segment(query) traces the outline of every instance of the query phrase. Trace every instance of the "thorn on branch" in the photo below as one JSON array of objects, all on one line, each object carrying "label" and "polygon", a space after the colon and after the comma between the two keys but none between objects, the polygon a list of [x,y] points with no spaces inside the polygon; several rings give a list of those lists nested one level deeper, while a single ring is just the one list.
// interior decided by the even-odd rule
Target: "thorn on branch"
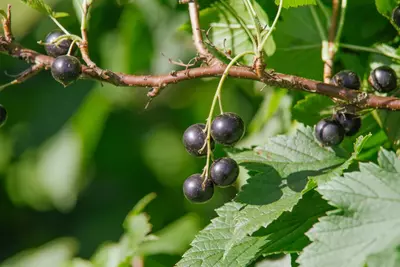
[{"label": "thorn on branch", "polygon": [[6,84],[0,86],[0,91],[4,90],[7,87],[12,85],[19,84],[27,80],[40,72],[45,67],[41,64],[37,64],[30,67],[24,71],[20,73],[16,79]]}]

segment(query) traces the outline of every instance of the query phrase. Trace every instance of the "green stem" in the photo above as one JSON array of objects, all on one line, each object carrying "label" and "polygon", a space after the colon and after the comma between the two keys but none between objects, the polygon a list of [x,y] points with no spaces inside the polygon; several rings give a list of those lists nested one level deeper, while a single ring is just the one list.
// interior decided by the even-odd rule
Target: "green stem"
[{"label": "green stem", "polygon": [[57,19],[50,15],[49,16],[58,27],[67,35],[71,35],[58,21]]},{"label": "green stem", "polygon": [[367,52],[373,53],[380,54],[385,56],[396,60],[400,60],[400,56],[399,56],[395,54],[387,53],[385,52],[374,48],[361,46],[349,44],[341,43],[338,45],[343,48],[351,49],[351,50]]},{"label": "green stem", "polygon": [[343,29],[345,18],[346,11],[347,7],[347,0],[342,0],[341,5],[340,18],[339,22],[335,39],[335,46],[337,47],[341,37]]},{"label": "green stem", "polygon": [[246,7],[255,27],[256,32],[257,44],[259,44],[261,40],[261,31],[260,22],[250,0],[242,0]]},{"label": "green stem", "polygon": [[254,48],[256,51],[257,45],[256,41],[253,35],[250,31],[246,26],[246,24],[243,20],[231,6],[224,1],[219,2],[226,8],[237,21],[242,27],[245,31],[252,42]]},{"label": "green stem", "polygon": [[[221,93],[223,85],[227,77],[228,77],[229,71],[231,68],[238,60],[246,55],[252,54],[255,55],[254,51],[246,51],[239,54],[232,59],[225,69],[223,74],[222,75],[217,88],[211,105],[209,114],[207,120],[206,126],[204,130],[206,131],[207,135],[206,141],[207,153],[207,159],[205,168],[204,168],[202,176],[205,177],[203,185],[205,185],[205,181],[207,180],[209,175],[209,171],[210,161],[212,153],[211,148],[211,125],[212,119],[217,101],[220,100]],[[222,103],[220,103],[220,104],[222,108]]]},{"label": "green stem", "polygon": [[311,13],[318,30],[320,37],[322,41],[327,41],[327,36],[326,31],[323,27],[319,17],[314,6],[311,6],[310,9]]},{"label": "green stem", "polygon": [[263,49],[266,42],[271,35],[277,23],[280,16],[283,5],[283,0],[280,0],[280,2],[279,6],[278,11],[272,24],[270,28],[270,29],[261,42],[258,47],[258,52],[259,50],[260,54]]},{"label": "green stem", "polygon": [[322,12],[324,15],[326,22],[327,25],[329,25],[330,21],[330,16],[328,11],[326,7],[321,1],[322,0],[317,0],[317,3],[320,8],[322,11]]}]

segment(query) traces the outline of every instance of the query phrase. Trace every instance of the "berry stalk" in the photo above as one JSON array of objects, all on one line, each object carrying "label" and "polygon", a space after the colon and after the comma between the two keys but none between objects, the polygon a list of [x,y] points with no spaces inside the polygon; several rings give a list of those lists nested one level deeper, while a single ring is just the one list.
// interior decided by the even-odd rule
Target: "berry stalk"
[{"label": "berry stalk", "polygon": [[203,186],[204,187],[208,178],[209,178],[209,170],[211,154],[212,154],[211,147],[211,123],[215,108],[218,99],[220,99],[222,88],[225,81],[228,76],[230,68],[241,58],[245,56],[250,54],[254,55],[254,51],[245,51],[235,56],[225,69],[224,73],[223,73],[215,93],[211,106],[209,114],[207,119],[206,126],[204,130],[207,134],[206,143],[207,144],[203,145],[207,147],[207,158],[206,165],[203,171],[202,176],[204,179],[202,187]]}]

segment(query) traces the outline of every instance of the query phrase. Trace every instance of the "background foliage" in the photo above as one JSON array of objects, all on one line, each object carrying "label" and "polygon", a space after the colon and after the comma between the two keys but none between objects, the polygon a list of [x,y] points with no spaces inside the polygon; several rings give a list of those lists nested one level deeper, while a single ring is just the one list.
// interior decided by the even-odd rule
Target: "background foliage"
[{"label": "background foliage", "polygon": [[[314,140],[311,127],[330,112],[331,100],[321,96],[268,88],[248,81],[227,79],[223,97],[224,109],[240,114],[247,124],[247,135],[238,146],[245,149],[226,151],[243,166],[237,188],[244,186],[234,201],[229,202],[236,194],[236,188],[218,189],[212,201],[204,205],[192,205],[184,199],[181,187],[186,177],[201,170],[205,161],[191,158],[181,145],[181,135],[187,126],[205,120],[217,83],[215,79],[190,81],[169,87],[146,109],[145,89],[118,88],[89,81],[80,81],[66,88],[56,83],[46,71],[26,83],[1,92],[0,101],[9,111],[8,123],[0,132],[0,258],[1,266],[118,266],[126,266],[139,255],[144,257],[145,266],[171,266],[179,261],[179,266],[243,266],[257,262],[257,266],[273,266],[263,259],[273,254],[292,254],[273,262],[287,267],[298,258],[297,253],[314,241],[297,260],[304,266],[329,266],[330,260],[338,258],[326,244],[335,244],[339,253],[345,244],[369,246],[361,252],[349,250],[339,258],[351,266],[379,266],[385,258],[388,266],[398,266],[398,213],[390,212],[399,209],[398,176],[400,164],[394,153],[399,147],[398,112],[373,112],[364,116],[359,138],[349,138],[336,150],[322,148]],[[167,73],[177,66],[170,65],[168,58],[189,61],[195,54],[188,28],[186,6],[178,6],[176,0],[153,0],[117,1],[96,0],[90,18],[89,40],[91,57],[102,67],[129,73]],[[325,9],[309,6],[284,9],[276,31],[265,47],[268,67],[281,72],[322,80],[321,42],[328,25],[331,1],[321,1]],[[351,0],[348,4],[346,22],[341,42],[382,49],[392,48],[391,53],[397,54],[399,41],[396,30],[387,18],[397,1]],[[0,0],[0,8],[4,9],[9,2],[13,5],[13,30],[17,40],[27,47],[43,51],[37,41],[42,40],[55,26],[51,20],[17,0]],[[251,47],[243,30],[215,26],[236,23],[232,17],[220,15],[230,11],[217,1],[200,1],[203,8],[201,15],[204,30],[214,23],[210,38],[220,49],[224,43],[235,54]],[[343,49],[336,55],[335,70],[351,69],[357,72],[365,82],[371,68],[384,62],[399,70],[397,63],[375,54]],[[48,0],[54,11],[71,14],[59,20],[73,33],[79,33],[79,1]],[[9,74],[17,74],[28,66],[22,62],[0,55],[0,85],[10,80]],[[264,23],[275,16],[277,8],[273,1],[261,0],[256,3]],[[360,227],[343,240],[340,235],[324,233],[335,230],[331,226],[352,225]],[[248,21],[245,8],[231,0],[236,12]],[[287,6],[311,4],[315,1],[286,1]],[[367,227],[371,222],[378,224],[379,233]],[[217,146],[216,157],[227,152]],[[345,182],[337,178],[347,171]],[[361,187],[363,196],[352,194]],[[331,216],[324,217],[317,225],[317,219],[327,213]],[[202,228],[194,243],[188,246]],[[397,227],[397,232],[386,231]]]}]

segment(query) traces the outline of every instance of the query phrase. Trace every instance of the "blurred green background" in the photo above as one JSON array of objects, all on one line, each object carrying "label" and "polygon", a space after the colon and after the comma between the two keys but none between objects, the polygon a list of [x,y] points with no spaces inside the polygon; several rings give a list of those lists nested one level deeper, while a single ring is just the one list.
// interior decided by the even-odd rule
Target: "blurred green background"
[{"label": "blurred green background", "polygon": [[[202,170],[205,160],[189,157],[181,143],[181,137],[186,127],[194,123],[203,122],[207,116],[217,80],[197,80],[169,86],[145,111],[147,89],[141,88],[120,88],[91,81],[79,81],[66,88],[54,81],[49,72],[44,71],[24,84],[8,88],[0,94],[0,103],[6,107],[9,113],[7,124],[0,131],[0,262],[22,250],[39,246],[54,239],[66,236],[76,238],[79,243],[77,255],[86,258],[90,257],[98,246],[105,241],[117,241],[123,231],[121,225],[126,215],[138,200],[150,192],[155,192],[157,197],[147,208],[154,233],[187,214],[187,236],[181,251],[156,261],[167,264],[176,262],[198,230],[205,226],[215,214],[213,210],[234,196],[236,188],[220,189],[208,205],[194,205],[185,200],[181,188],[185,177]],[[174,69],[181,68],[170,64],[168,58],[187,62],[195,55],[190,34],[176,29],[188,20],[186,6],[177,6],[177,0],[161,0],[157,1],[139,0],[129,5],[119,6],[116,1],[98,0],[92,9],[89,36],[91,57],[99,66],[117,71],[132,73],[167,73]],[[25,46],[44,53],[43,47],[38,44],[55,26],[51,20],[16,0],[0,0],[0,8],[4,10],[9,2],[13,7],[13,29],[16,39]],[[262,98],[260,93],[248,89],[254,85],[248,82],[233,83],[229,80],[226,86],[228,93],[224,95],[225,110],[239,112],[247,124],[254,114]],[[0,54],[0,84],[8,83],[12,78],[8,75],[16,75],[29,66],[23,62]],[[45,1],[57,11],[68,12],[71,16],[60,20],[67,29],[78,35],[80,26],[71,1]],[[222,155],[222,147],[217,147],[216,155]]]},{"label": "blurred green background", "polygon": [[[81,80],[65,89],[52,78],[50,72],[44,71],[24,84],[10,87],[0,93],[0,102],[9,112],[8,122],[0,131],[0,266],[21,266],[21,263],[5,265],[1,262],[19,252],[57,240],[44,248],[39,267],[56,266],[54,258],[69,258],[73,255],[88,259],[105,241],[118,241],[123,231],[122,222],[137,201],[152,191],[158,196],[146,209],[155,234],[163,237],[160,244],[147,248],[146,266],[173,266],[188,247],[195,234],[215,216],[214,209],[233,198],[237,188],[217,189],[212,201],[204,205],[190,204],[182,194],[182,182],[191,174],[201,172],[206,159],[196,159],[187,154],[181,142],[183,131],[192,124],[205,121],[219,79],[194,80],[168,86],[145,110],[148,101],[145,88],[119,88],[97,82]],[[100,67],[114,71],[141,74],[168,73],[172,70],[183,68],[170,64],[168,58],[187,62],[196,55],[187,27],[180,27],[188,21],[187,6],[177,4],[178,0],[134,0],[129,4],[121,6],[114,0],[96,0],[91,13],[89,35],[90,56]],[[292,130],[294,125],[292,118],[311,126],[329,113],[332,102],[327,98],[315,95],[304,99],[305,94],[281,89],[271,90],[253,82],[228,79],[224,86],[223,101],[225,110],[239,113],[247,125],[247,137],[242,141],[241,146],[262,145],[267,137]],[[268,67],[281,72],[322,80],[321,37],[309,7],[284,10],[273,37],[267,44]],[[397,33],[387,20],[378,13],[373,0],[350,0],[342,40],[347,43],[368,46],[394,39]],[[0,0],[0,9],[5,9],[9,2],[13,7],[13,31],[17,41],[27,47],[44,53],[43,47],[36,43],[57,27],[50,19],[16,0]],[[336,57],[335,70],[352,69],[362,77],[365,86],[373,54],[343,49]],[[70,16],[59,20],[70,32],[80,35],[79,19],[75,14],[79,0],[45,0],[55,11],[68,12]],[[388,143],[388,137],[369,114],[364,119],[363,133],[374,132],[363,158],[373,160],[379,147]],[[245,34],[222,29],[212,31],[215,43],[221,47],[227,37],[228,48],[243,50],[249,47]],[[28,67],[26,63],[0,54],[0,84],[5,84]],[[277,12],[273,1],[260,0],[260,4],[271,19]],[[203,17],[202,28],[207,29],[209,22],[221,20],[216,13]],[[328,20],[324,13],[316,9],[321,24],[326,30]],[[341,146],[351,152],[354,139],[347,139]],[[224,155],[223,147],[216,146],[215,157]],[[242,171],[238,188],[246,178],[246,173]],[[323,0],[329,12],[331,0]],[[74,239],[57,239],[69,236]]]}]

